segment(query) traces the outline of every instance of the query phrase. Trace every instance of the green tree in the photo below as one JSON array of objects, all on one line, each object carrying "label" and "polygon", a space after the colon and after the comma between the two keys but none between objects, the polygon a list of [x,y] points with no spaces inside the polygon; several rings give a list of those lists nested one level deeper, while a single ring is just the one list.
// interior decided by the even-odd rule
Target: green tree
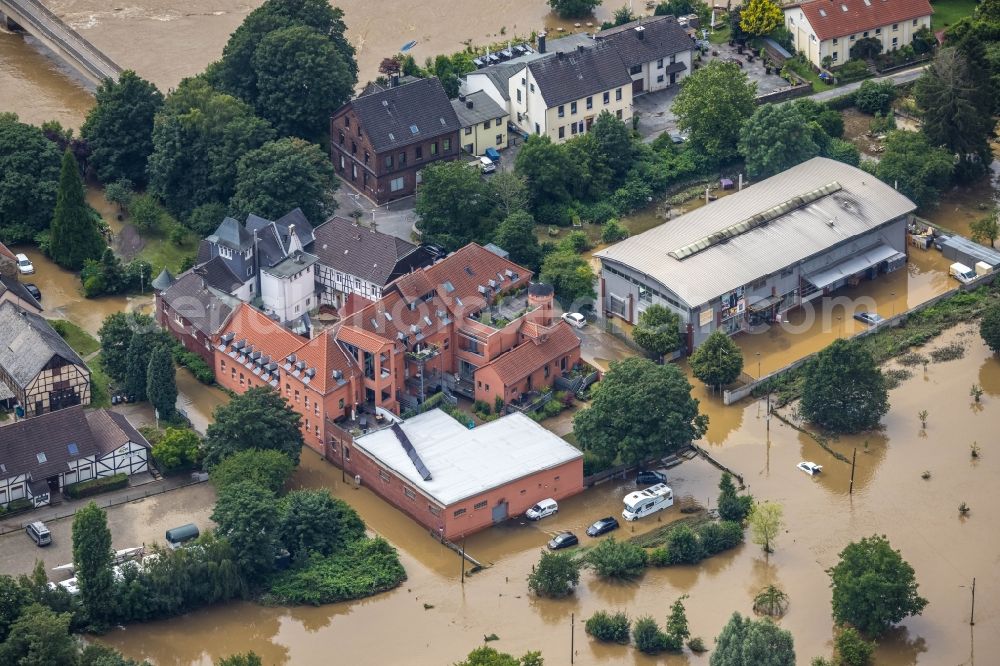
[{"label": "green tree", "polygon": [[805,418],[825,429],[838,433],[855,433],[877,427],[882,416],[886,414],[889,406],[887,390],[882,372],[868,351],[859,345],[839,338],[818,354],[806,368],[800,410]]},{"label": "green tree", "polygon": [[231,545],[237,569],[249,582],[253,583],[272,570],[278,544],[279,516],[274,494],[269,490],[249,480],[227,486],[219,492],[217,501],[211,518],[217,525],[216,533],[227,540]]},{"label": "green tree", "polygon": [[807,97],[796,100],[791,103],[806,120],[817,123],[827,135],[833,138],[839,138],[843,136],[844,128],[844,120],[839,112],[824,104]]},{"label": "green tree", "polygon": [[256,387],[234,397],[227,405],[219,406],[213,414],[214,421],[207,429],[205,444],[207,466],[213,467],[229,456],[241,450],[255,448],[263,450],[273,449],[285,453],[298,465],[301,449],[304,443],[300,427],[300,417],[279,393],[264,387]]},{"label": "green tree", "polygon": [[515,160],[515,172],[526,180],[533,209],[538,220],[537,212],[544,204],[557,205],[571,200],[570,188],[576,170],[563,146],[552,142],[548,136],[532,135],[523,144]]},{"label": "green tree", "polygon": [[857,167],[860,165],[860,153],[858,148],[854,143],[842,139],[834,138],[829,141],[822,152],[823,156]]},{"label": "green tree", "polygon": [[303,558],[312,553],[327,555],[365,537],[365,525],[353,508],[342,500],[333,498],[326,489],[292,491],[282,499],[279,505],[279,539],[281,544],[294,558]]},{"label": "green tree", "polygon": [[773,552],[773,544],[783,526],[783,511],[781,505],[769,501],[765,501],[754,504],[749,515],[749,521],[751,532],[751,537],[754,543],[762,546],[763,550],[767,553]]},{"label": "green tree", "polygon": [[656,5],[654,12],[655,16],[668,15],[672,15],[678,17],[688,15],[695,12],[697,8],[695,0],[667,0]]},{"label": "green tree", "polygon": [[650,354],[658,358],[674,352],[681,347],[681,320],[679,316],[664,306],[654,303],[641,313],[638,322],[632,333],[633,340]]},{"label": "green tree", "polygon": [[585,136],[593,137],[599,160],[604,162],[611,170],[617,179],[622,179],[634,163],[635,151],[632,135],[629,129],[624,122],[605,110],[600,113]]},{"label": "green tree", "polygon": [[193,465],[200,460],[202,453],[202,446],[200,437],[193,430],[185,428],[167,428],[163,436],[152,448],[153,455],[158,464],[163,466],[168,470],[183,468]]},{"label": "green tree", "polygon": [[742,371],[744,362],[741,350],[731,338],[722,331],[716,330],[695,350],[689,361],[694,376],[708,386],[719,387],[727,385],[735,381]]},{"label": "green tree", "polygon": [[604,611],[598,611],[585,622],[585,632],[602,642],[612,642],[624,645],[628,644],[630,636],[631,622],[624,612],[618,612],[612,615]]},{"label": "green tree", "polygon": [[126,359],[126,369],[123,387],[126,395],[139,402],[147,400],[147,375],[150,359],[157,342],[153,334],[141,332],[134,333],[130,342]]},{"label": "green tree", "polygon": [[0,241],[8,244],[32,241],[36,234],[49,227],[55,207],[60,177],[60,152],[54,143],[48,140],[39,128],[19,122],[17,116],[11,113],[0,113]]},{"label": "green tree", "polygon": [[1000,354],[1000,303],[992,303],[985,311],[980,322],[980,334],[983,340],[990,349],[996,354]]},{"label": "green tree", "polygon": [[667,619],[665,627],[665,633],[671,638],[671,642],[675,644],[678,651],[684,642],[690,635],[690,630],[683,601],[688,595],[682,595],[672,604],[670,613]]},{"label": "green tree", "polygon": [[877,82],[870,80],[864,80],[855,95],[855,105],[860,111],[872,115],[879,113],[884,116],[892,112],[892,104],[896,95],[895,85],[890,81]]},{"label": "green tree", "polygon": [[998,214],[995,210],[991,215],[972,222],[970,226],[972,234],[972,240],[980,243],[987,244],[991,247],[995,247],[995,241],[1000,235],[1000,224],[998,224]]},{"label": "green tree", "polygon": [[81,129],[81,134],[86,140],[91,151],[89,161],[100,181],[106,185],[124,178],[141,188],[145,185],[147,160],[153,151],[152,134],[155,115],[163,105],[164,97],[154,84],[139,77],[134,71],[127,70],[119,76],[118,80],[106,79],[100,84],[96,92],[96,105],[91,108]]},{"label": "green tree", "polygon": [[186,226],[199,236],[202,237],[209,235],[215,231],[226,216],[228,212],[227,206],[219,202],[214,201],[200,205],[192,210],[186,221]]},{"label": "green tree", "polygon": [[596,277],[590,264],[584,257],[571,251],[561,249],[550,253],[543,259],[540,276],[541,282],[553,285],[557,297],[564,306],[592,300],[595,296],[594,285]]},{"label": "green tree", "polygon": [[284,138],[264,144],[261,148],[246,153],[238,162],[235,193],[230,202],[230,211],[240,219],[251,213],[270,219],[277,219],[297,207],[301,208],[306,218],[316,224],[323,222],[337,208],[333,196],[337,184],[331,164],[318,145],[295,138]]},{"label": "green tree", "polygon": [[740,131],[745,119],[752,115],[756,107],[756,83],[750,82],[746,74],[735,63],[713,60],[683,80],[681,90],[675,98],[673,110],[678,117],[679,129],[689,132],[689,146],[714,164],[724,163],[736,157]]},{"label": "green tree", "polygon": [[161,419],[169,419],[173,417],[175,411],[178,392],[176,384],[174,364],[170,348],[165,345],[160,345],[153,350],[150,355],[146,375],[146,395]]},{"label": "green tree", "polygon": [[669,638],[659,627],[655,620],[649,616],[645,616],[637,619],[633,625],[632,634],[633,643],[638,650],[646,654],[658,654],[668,649],[670,643]]},{"label": "green tree", "polygon": [[154,195],[147,193],[134,196],[130,201],[129,214],[130,222],[141,232],[161,232],[164,228],[167,215],[160,203]]},{"label": "green tree", "polygon": [[0,645],[5,641],[12,625],[21,614],[23,610],[32,600],[27,590],[20,586],[12,576],[0,575]]},{"label": "green tree", "polygon": [[93,212],[85,200],[83,186],[77,163],[68,149],[63,155],[56,205],[50,228],[49,254],[56,263],[65,268],[79,270],[87,259],[100,259],[106,245],[95,224]]},{"label": "green tree", "polygon": [[494,174],[487,183],[487,191],[492,205],[497,211],[500,218],[505,220],[515,213],[525,211],[529,202],[529,194],[527,182],[524,177],[512,171],[502,171]]},{"label": "green tree", "polygon": [[850,47],[849,55],[851,59],[862,61],[863,60],[873,60],[882,52],[883,46],[880,38],[870,37],[859,39]]},{"label": "green tree", "polygon": [[838,666],[869,666],[876,644],[865,640],[853,627],[842,627],[834,639],[834,652]]},{"label": "green tree", "polygon": [[114,581],[111,567],[113,560],[112,541],[105,511],[97,506],[93,501],[75,512],[72,529],[73,561],[81,598],[89,622],[96,628],[107,627],[114,617]]},{"label": "green tree", "polygon": [[574,416],[574,433],[585,450],[605,461],[619,461],[632,465],[668,454],[704,435],[709,420],[698,412],[698,401],[690,396],[691,387],[682,371],[674,365],[658,365],[646,359],[630,358],[612,363],[610,369],[593,390],[591,405]]},{"label": "green tree", "polygon": [[489,216],[489,200],[486,186],[477,170],[469,167],[463,160],[453,161],[440,161],[427,166],[422,170],[422,185],[417,195],[415,209],[420,218],[418,225],[423,234],[449,251],[462,247],[471,241],[487,239],[491,236],[493,223]]},{"label": "green tree", "polygon": [[106,184],[104,195],[106,200],[110,203],[116,204],[120,213],[125,213],[130,205],[135,194],[133,182],[127,178],[123,178]]},{"label": "green tree", "polygon": [[759,107],[745,123],[740,133],[739,149],[746,161],[747,169],[751,176],[762,177],[773,175],[819,155],[820,145],[815,138],[823,132],[818,125],[807,120],[794,105],[765,104]]},{"label": "green tree", "polygon": [[743,617],[737,611],[716,638],[716,647],[710,658],[710,666],[794,666],[796,662],[792,634],[781,629],[769,618],[758,620]]},{"label": "green tree", "polygon": [[224,658],[219,661],[216,666],[264,666],[261,658],[255,653],[251,651],[246,653],[238,653]]},{"label": "green tree", "polygon": [[720,492],[717,502],[717,507],[720,518],[725,521],[733,521],[741,523],[749,514],[753,506],[752,496],[748,495],[739,496],[729,472],[724,472],[720,480],[719,487]]},{"label": "green tree", "polygon": [[278,495],[283,491],[285,485],[295,468],[295,463],[286,452],[274,449],[263,450],[254,448],[249,448],[232,453],[211,469],[211,480],[217,489],[221,490],[236,483],[250,481]]},{"label": "green tree", "polygon": [[627,541],[616,541],[613,537],[609,537],[587,552],[585,556],[586,562],[600,577],[622,579],[632,579],[641,576],[647,563],[647,553],[644,548]]},{"label": "green tree", "polygon": [[889,133],[885,145],[885,151],[880,158],[876,170],[876,176],[884,182],[897,186],[900,191],[921,207],[925,207],[936,203],[941,191],[950,185],[954,166],[953,156],[944,149],[932,147],[925,135],[921,133],[898,130]]},{"label": "green tree", "polygon": [[542,251],[535,233],[535,221],[527,210],[519,210],[508,215],[498,226],[493,238],[494,243],[508,252],[512,260],[519,264],[537,272],[540,266]]},{"label": "green tree", "polygon": [[682,564],[695,564],[702,560],[706,555],[703,545],[693,530],[686,525],[681,525],[672,529],[667,537],[666,548],[667,555],[665,564],[675,565]]},{"label": "green tree", "polygon": [[556,598],[568,596],[579,582],[582,563],[570,553],[559,553],[542,551],[540,561],[533,568],[527,579],[529,589],[539,596]]},{"label": "green tree", "polygon": [[57,613],[38,603],[34,603],[26,607],[18,619],[11,625],[9,635],[6,641],[0,645],[0,663],[22,666],[47,666],[57,664],[75,664],[77,660],[77,643],[69,631],[71,617],[70,613]]},{"label": "green tree", "polygon": [[838,564],[826,571],[831,577],[833,617],[839,623],[850,624],[863,633],[873,637],[880,636],[895,623],[910,615],[919,615],[927,604],[927,600],[919,596],[913,568],[902,558],[899,550],[893,550],[885,536],[874,535],[848,545],[840,552]]},{"label": "green tree", "polygon": [[128,364],[127,360],[129,347],[133,336],[136,332],[149,333],[158,330],[154,321],[150,316],[139,313],[114,312],[105,318],[98,332],[98,337],[101,343],[101,362],[105,371],[110,377],[118,382],[124,382]]},{"label": "green tree", "polygon": [[772,0],[750,0],[742,10],[740,24],[742,30],[752,36],[761,36],[768,35],[784,23],[784,16],[780,7]]},{"label": "green tree", "polygon": [[591,15],[596,8],[601,4],[602,0],[548,0],[548,4],[556,14],[562,18],[582,18]]},{"label": "green tree", "polygon": [[91,643],[84,646],[79,656],[77,666],[150,666],[148,661],[139,662],[126,658],[119,652],[109,646],[99,643]]},{"label": "green tree", "polygon": [[601,238],[602,242],[609,244],[616,243],[628,238],[629,233],[625,227],[617,220],[613,218],[603,224]]},{"label": "green tree", "polygon": [[529,652],[519,658],[506,653],[502,653],[489,646],[483,646],[473,650],[464,661],[458,663],[454,666],[543,666],[543,660],[539,652]]},{"label": "green tree", "polygon": [[632,12],[631,8],[627,5],[624,5],[614,11],[613,18],[612,27],[623,25],[629,23],[637,18]]}]

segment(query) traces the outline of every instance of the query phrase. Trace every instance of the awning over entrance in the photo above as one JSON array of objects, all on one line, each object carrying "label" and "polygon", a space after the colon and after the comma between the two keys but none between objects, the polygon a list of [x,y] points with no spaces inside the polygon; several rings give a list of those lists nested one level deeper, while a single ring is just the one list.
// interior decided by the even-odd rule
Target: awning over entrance
[{"label": "awning over entrance", "polygon": [[905,257],[890,246],[882,244],[845,260],[821,271],[805,276],[805,279],[819,289],[823,289],[836,282],[845,279],[888,260],[894,260]]},{"label": "awning over entrance", "polygon": [[781,296],[776,296],[772,295],[765,298],[761,298],[751,303],[748,309],[752,312],[763,312],[773,307],[781,302],[782,298]]}]

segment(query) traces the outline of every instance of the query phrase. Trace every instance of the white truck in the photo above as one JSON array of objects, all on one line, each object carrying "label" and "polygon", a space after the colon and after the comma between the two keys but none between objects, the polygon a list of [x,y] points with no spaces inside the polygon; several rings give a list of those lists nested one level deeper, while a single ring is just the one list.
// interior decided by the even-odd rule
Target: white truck
[{"label": "white truck", "polygon": [[624,499],[624,509],[622,513],[623,517],[626,521],[633,521],[659,511],[664,510],[672,506],[674,502],[672,490],[667,484],[660,483],[640,491],[629,493]]},{"label": "white truck", "polygon": [[949,271],[950,275],[964,284],[967,284],[973,281],[977,276],[975,271],[964,264],[958,262],[951,264]]}]

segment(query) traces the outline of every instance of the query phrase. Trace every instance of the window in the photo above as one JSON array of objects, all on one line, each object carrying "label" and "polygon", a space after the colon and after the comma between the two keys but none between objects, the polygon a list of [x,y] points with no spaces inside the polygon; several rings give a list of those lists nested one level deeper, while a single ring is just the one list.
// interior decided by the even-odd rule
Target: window
[{"label": "window", "polygon": [[665,59],[661,58],[657,60],[657,68],[659,69],[663,69],[664,65],[664,60]]},{"label": "window", "polygon": [[488,505],[488,501],[484,500],[479,502],[474,505],[474,510],[480,510],[486,508]]},{"label": "window", "polygon": [[864,39],[869,37],[869,31],[865,31],[863,34]]},{"label": "window", "polygon": [[483,129],[486,130],[490,129],[491,125],[490,121],[488,120],[483,123]]},{"label": "window", "polygon": [[319,416],[319,412],[318,401],[314,401],[314,416]]},{"label": "window", "polygon": [[489,383],[485,384],[485,391],[489,392],[490,388]]},{"label": "window", "polygon": [[541,133],[539,122],[538,124],[536,121],[535,126],[535,133],[536,135],[540,135]]},{"label": "window", "polygon": [[357,145],[355,141],[352,141],[351,150],[352,155],[356,155],[357,153]]},{"label": "window", "polygon": [[517,102],[522,102],[522,94],[520,89],[516,89],[516,98]]},{"label": "window", "polygon": [[453,517],[458,517],[465,514],[467,509],[463,508],[457,510],[453,512]]},{"label": "window", "polygon": [[415,159],[419,160],[422,159],[422,146],[417,146],[415,149]]},{"label": "window", "polygon": [[291,393],[290,395],[291,388],[290,390],[290,384],[286,383],[285,389],[285,393],[286,397],[290,397]]},{"label": "window", "polygon": [[340,145],[344,145],[345,143],[345,134],[342,129],[339,132],[339,141]]},{"label": "window", "polygon": [[245,377],[243,373],[239,373],[239,384],[241,387],[244,386],[245,382]]},{"label": "window", "polygon": [[604,92],[603,95],[603,102],[605,105],[609,104],[610,100],[610,92]]},{"label": "window", "polygon": [[548,364],[547,363],[544,367],[544,378],[549,378],[550,374],[550,368]]},{"label": "window", "polygon": [[338,403],[338,405],[339,409],[343,409],[345,405],[345,402],[343,398],[341,398]]},{"label": "window", "polygon": [[577,112],[577,101],[576,103],[575,101],[571,103],[571,114],[576,114]]},{"label": "window", "polygon": [[350,452],[350,448],[348,446],[344,446],[343,449],[344,454],[344,458],[349,461],[350,460],[351,460]]},{"label": "window", "polygon": [[393,159],[391,155],[387,155],[384,159],[385,168],[390,170],[393,166]]},{"label": "window", "polygon": [[339,167],[341,171],[343,171],[345,167],[345,159],[343,155],[341,155],[340,158],[340,162]]},{"label": "window", "polygon": [[898,46],[898,37],[893,37],[892,42],[892,47],[894,51]]},{"label": "window", "polygon": [[297,389],[295,390],[294,391],[294,400],[297,404],[298,403],[300,399],[300,393],[298,389]]},{"label": "window", "polygon": [[304,406],[307,410],[309,405],[309,400],[308,395],[305,395],[304,398]]},{"label": "window", "polygon": [[676,54],[670,56],[670,60],[671,64],[677,63],[676,62],[676,58],[677,58]]},{"label": "window", "polygon": [[561,118],[565,116],[565,109],[564,105],[559,105],[557,109],[557,116]]},{"label": "window", "polygon": [[369,163],[370,157],[370,153],[366,150],[364,153],[364,162],[367,166]]},{"label": "window", "polygon": [[618,109],[616,112],[616,116],[620,121],[623,117],[623,114],[621,109]]},{"label": "window", "polygon": [[503,136],[502,134],[498,134],[497,136],[496,134],[496,141],[495,141],[498,146],[503,144]]},{"label": "window", "polygon": [[433,142],[430,147],[430,153],[432,156],[437,154],[438,150],[438,146],[437,142]]},{"label": "window", "polygon": [[876,28],[875,33],[877,35],[881,35],[882,30],[881,30],[880,26],[879,28]]},{"label": "window", "polygon": [[403,490],[406,497],[412,500],[416,499],[416,494],[414,490],[410,487],[404,486]]},{"label": "window", "polygon": [[350,126],[350,118],[349,116],[345,116],[344,119],[344,126],[349,128]]},{"label": "window", "polygon": [[429,504],[428,509],[431,514],[435,516],[440,516],[441,512],[440,508],[434,506]]},{"label": "window", "polygon": [[320,429],[318,424],[314,426],[314,434],[316,437],[320,437]]},{"label": "window", "polygon": [[913,19],[912,24],[913,26],[917,26],[918,24],[918,19]]},{"label": "window", "polygon": [[594,97],[590,96],[586,98],[586,107],[588,110],[593,108],[593,98]]},{"label": "window", "polygon": [[526,81],[524,77],[523,76],[520,80],[520,85],[523,86],[526,84]]},{"label": "window", "polygon": [[570,125],[571,129],[571,134],[576,136],[577,132],[577,125],[575,122]]},{"label": "window", "polygon": [[451,147],[451,142],[450,138],[446,138],[442,140],[442,151],[445,152],[449,152]]},{"label": "window", "polygon": [[663,83],[664,81],[664,75],[658,75],[657,78],[657,83]]},{"label": "window", "polygon": [[832,44],[836,46],[839,42],[838,38],[833,38],[832,43]]},{"label": "window", "polygon": [[629,68],[629,73],[633,75],[638,74],[640,74],[642,70],[642,64],[638,64],[633,66]]},{"label": "window", "polygon": [[814,34],[811,34],[809,35],[810,41],[815,42],[816,40],[816,38]]},{"label": "window", "polygon": [[390,192],[396,192],[402,190],[404,187],[404,177],[401,177],[390,180]]},{"label": "window", "polygon": [[357,165],[352,163],[352,180],[356,180],[357,178]]},{"label": "window", "polygon": [[561,125],[558,129],[558,138],[561,139],[565,138],[565,127]]},{"label": "window", "polygon": [[898,31],[898,23],[894,23],[893,25],[892,23],[892,31]]},{"label": "window", "polygon": [[851,42],[855,41],[856,35],[851,35],[849,39]]},{"label": "window", "polygon": [[236,378],[236,368],[234,367],[235,368],[231,368],[231,378],[234,382]]},{"label": "window", "polygon": [[401,168],[405,166],[407,161],[407,155],[405,151],[399,153],[399,167]]},{"label": "window", "polygon": [[621,102],[622,98],[622,88],[617,88],[616,91],[616,100]]},{"label": "window", "polygon": [[220,370],[224,371],[226,367],[226,363],[224,359],[220,361]]},{"label": "window", "polygon": [[495,121],[495,125],[496,127],[500,127],[502,124],[502,118],[496,118]]},{"label": "window", "polygon": [[531,92],[534,93],[535,91],[535,86],[533,82],[529,87]]}]

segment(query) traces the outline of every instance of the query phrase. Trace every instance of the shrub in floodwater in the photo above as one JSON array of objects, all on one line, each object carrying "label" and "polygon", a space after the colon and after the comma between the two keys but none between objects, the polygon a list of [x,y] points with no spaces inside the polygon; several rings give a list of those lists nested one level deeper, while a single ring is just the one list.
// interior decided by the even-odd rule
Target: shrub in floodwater
[{"label": "shrub in floodwater", "polygon": [[927,357],[917,352],[910,352],[903,355],[898,358],[898,363],[903,366],[907,367],[911,367],[919,365],[925,365],[927,362]]},{"label": "shrub in floodwater", "polygon": [[699,654],[705,652],[707,649],[702,638],[700,637],[694,637],[689,640],[687,644],[688,648],[694,653]]},{"label": "shrub in floodwater", "polygon": [[626,541],[616,541],[613,536],[602,541],[585,556],[586,561],[595,571],[601,577],[625,579],[635,578],[642,575],[648,560],[647,552],[642,547]]},{"label": "shrub in floodwater", "polygon": [[885,371],[884,373],[886,388],[891,390],[899,386],[901,382],[912,377],[912,373],[910,370],[903,368],[896,368]]},{"label": "shrub in floodwater", "polygon": [[718,523],[708,523],[701,526],[696,530],[700,539],[705,557],[710,556],[735,547],[743,542],[744,534],[742,525],[737,522],[724,520]]},{"label": "shrub in floodwater", "polygon": [[927,419],[930,413],[926,410],[922,410],[918,413],[918,417],[921,423],[922,428],[926,428]]},{"label": "shrub in floodwater", "polygon": [[649,616],[645,616],[636,620],[632,633],[632,639],[637,649],[646,654],[657,654],[668,649],[670,641],[668,636],[659,627],[654,619]]},{"label": "shrub in floodwater", "polygon": [[624,612],[618,612],[612,615],[604,611],[599,611],[585,622],[585,632],[600,641],[617,643],[623,645],[628,644],[631,627],[631,622]]},{"label": "shrub in floodwater", "polygon": [[964,346],[957,342],[953,342],[945,346],[935,349],[930,352],[931,359],[935,362],[942,362],[964,358],[965,350]]},{"label": "shrub in floodwater", "polygon": [[787,610],[789,603],[788,595],[779,588],[773,585],[769,585],[758,593],[754,599],[753,606],[753,610],[757,613],[774,617],[781,617]]},{"label": "shrub in floodwater", "polygon": [[499,636],[494,633],[492,633],[488,635],[484,635],[484,642],[490,642],[499,640]]},{"label": "shrub in floodwater", "polygon": [[974,441],[970,446],[970,453],[972,458],[977,460],[980,456],[981,450],[977,442]]},{"label": "shrub in floodwater", "polygon": [[967,515],[971,510],[967,503],[963,501],[959,506],[958,510],[961,515]]},{"label": "shrub in floodwater", "polygon": [[854,627],[845,627],[839,632],[834,641],[835,662],[840,666],[868,666],[871,661],[871,657],[875,647],[875,643],[865,640]]},{"label": "shrub in floodwater", "polygon": [[931,473],[929,470],[925,470],[921,475],[922,479],[926,480],[931,478]]},{"label": "shrub in floodwater", "polygon": [[977,384],[973,384],[970,390],[970,396],[973,397],[975,402],[979,403],[984,392],[982,388]]}]

